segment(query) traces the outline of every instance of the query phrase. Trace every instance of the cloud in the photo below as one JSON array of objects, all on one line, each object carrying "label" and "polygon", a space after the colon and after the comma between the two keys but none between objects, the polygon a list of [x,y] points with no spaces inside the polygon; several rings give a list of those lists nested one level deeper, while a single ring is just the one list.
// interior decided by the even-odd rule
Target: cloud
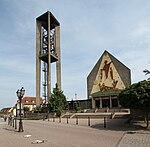
[{"label": "cloud", "polygon": [[[0,17],[2,18],[0,21],[1,26],[0,33],[0,66],[1,70],[0,77],[1,82],[0,89],[0,107],[8,105],[8,99],[9,101],[9,105],[13,104],[16,100],[15,92],[20,86],[25,86],[27,95],[31,96],[35,96],[35,28],[36,30],[35,23],[36,17],[49,10],[55,15],[61,25],[61,38],[62,84],[62,89],[66,94],[69,99],[72,99],[77,92],[78,98],[86,98],[86,78],[106,48],[109,52],[131,69],[132,73],[132,82],[137,82],[147,78],[142,71],[146,68],[149,68],[150,60],[149,56],[150,52],[150,22],[149,17],[150,1],[135,0],[117,1],[113,0],[109,1],[103,0],[96,0],[92,1],[86,0],[78,0],[74,1],[66,0],[65,1],[47,0],[40,1],[34,0],[19,1],[15,0],[0,0]],[[56,79],[55,65],[52,65],[52,80],[52,87],[54,87]]]}]

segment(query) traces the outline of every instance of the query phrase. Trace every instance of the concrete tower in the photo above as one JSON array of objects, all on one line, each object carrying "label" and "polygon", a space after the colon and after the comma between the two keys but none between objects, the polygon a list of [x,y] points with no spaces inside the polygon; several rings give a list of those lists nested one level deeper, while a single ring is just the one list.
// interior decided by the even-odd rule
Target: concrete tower
[{"label": "concrete tower", "polygon": [[[43,87],[43,96],[45,99],[45,100],[51,96],[51,63],[52,63],[56,62],[56,66],[57,82],[59,89],[61,89],[61,69],[60,50],[60,24],[51,12],[47,11],[47,12],[40,16],[36,18],[36,105],[39,106],[40,104],[40,98],[41,84]],[[43,80],[41,83],[41,73],[43,73]],[[43,66],[42,68],[40,67]]]}]

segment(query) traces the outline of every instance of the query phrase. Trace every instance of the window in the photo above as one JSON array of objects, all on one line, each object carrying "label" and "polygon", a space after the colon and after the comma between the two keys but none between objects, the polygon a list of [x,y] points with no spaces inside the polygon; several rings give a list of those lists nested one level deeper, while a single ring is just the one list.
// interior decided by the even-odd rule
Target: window
[{"label": "window", "polygon": [[25,103],[28,103],[28,100],[25,100]]}]

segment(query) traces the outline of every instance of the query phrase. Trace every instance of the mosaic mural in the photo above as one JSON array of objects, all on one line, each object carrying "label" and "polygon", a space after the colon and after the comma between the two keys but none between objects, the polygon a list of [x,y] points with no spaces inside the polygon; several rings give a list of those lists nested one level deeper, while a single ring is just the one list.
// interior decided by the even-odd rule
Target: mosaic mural
[{"label": "mosaic mural", "polygon": [[104,91],[109,90],[113,89],[111,90],[124,89],[125,87],[125,86],[118,73],[113,63],[108,54],[109,53],[105,53],[102,58],[101,63],[99,68],[98,73],[94,82],[93,85],[91,93],[92,94],[99,91]]}]

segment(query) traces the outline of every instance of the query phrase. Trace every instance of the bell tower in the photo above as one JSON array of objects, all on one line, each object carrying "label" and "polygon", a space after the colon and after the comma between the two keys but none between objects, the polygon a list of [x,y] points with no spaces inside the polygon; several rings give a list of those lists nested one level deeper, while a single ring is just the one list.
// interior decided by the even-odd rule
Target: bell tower
[{"label": "bell tower", "polygon": [[[43,91],[42,95],[46,103],[46,101],[51,95],[51,63],[56,63],[56,69],[57,79],[56,83],[58,84],[59,89],[61,89],[61,68],[60,49],[60,24],[50,11],[47,11],[47,12],[40,16],[36,18],[36,105],[39,106],[40,104],[41,84],[43,87]],[[41,77],[41,72],[43,75],[43,80]],[[43,81],[40,80],[42,79]]]}]

